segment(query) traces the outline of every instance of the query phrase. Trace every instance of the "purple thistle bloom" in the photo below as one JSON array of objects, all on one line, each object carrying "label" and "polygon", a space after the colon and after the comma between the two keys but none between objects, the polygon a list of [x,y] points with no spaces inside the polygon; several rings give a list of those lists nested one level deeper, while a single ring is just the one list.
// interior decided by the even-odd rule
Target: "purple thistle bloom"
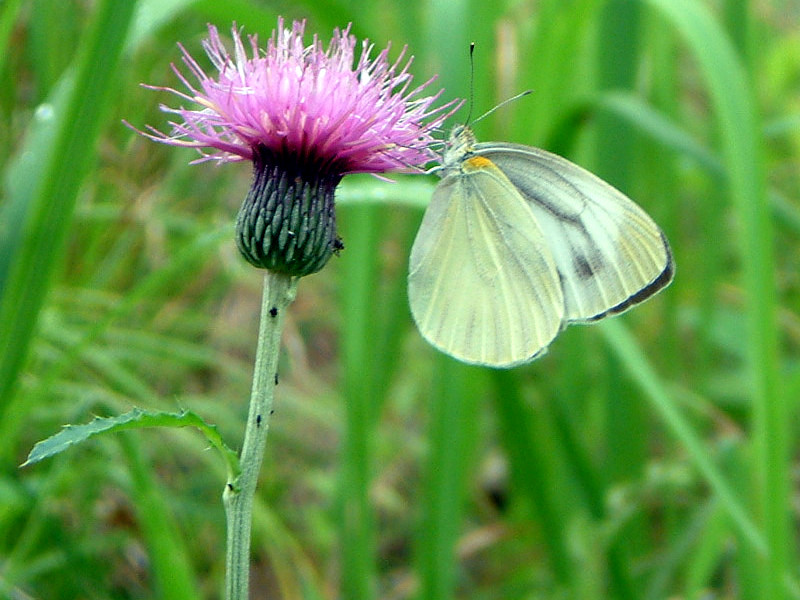
[{"label": "purple thistle bloom", "polygon": [[343,247],[336,233],[333,195],[344,174],[413,171],[437,157],[430,147],[433,140],[431,132],[460,105],[456,100],[432,109],[440,94],[421,96],[433,79],[411,90],[410,59],[405,60],[405,47],[394,64],[388,61],[388,48],[370,59],[373,46],[364,40],[359,58],[355,61],[356,38],[347,29],[336,30],[326,51],[316,34],[310,46],[304,43],[305,22],[295,22],[289,30],[280,18],[264,53],[259,51],[256,36],[249,36],[250,58],[235,26],[231,29],[235,53],[229,54],[214,26],[209,25],[209,38],[202,44],[218,74],[209,76],[181,45],[184,63],[198,83],[193,85],[174,64],[173,69],[189,93],[169,88],[146,87],[165,90],[200,105],[201,109],[172,108],[162,105],[162,110],[180,116],[169,135],[149,126],[146,136],[161,143],[198,148],[203,157],[194,162],[252,160],[255,178],[237,218],[237,244],[244,257],[255,266],[293,275],[307,275],[322,268],[333,252]]}]

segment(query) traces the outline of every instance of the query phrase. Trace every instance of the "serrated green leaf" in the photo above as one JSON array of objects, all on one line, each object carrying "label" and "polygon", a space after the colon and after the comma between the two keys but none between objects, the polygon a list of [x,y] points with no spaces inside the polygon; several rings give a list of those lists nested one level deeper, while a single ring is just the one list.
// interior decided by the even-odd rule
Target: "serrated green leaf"
[{"label": "serrated green leaf", "polygon": [[71,447],[99,434],[111,433],[129,429],[137,429],[151,427],[171,427],[176,428],[189,426],[198,428],[212,445],[220,451],[227,464],[231,481],[239,474],[239,462],[237,454],[225,444],[216,427],[207,423],[195,413],[188,411],[177,413],[171,413],[160,411],[146,411],[136,408],[131,411],[114,417],[96,417],[89,423],[78,425],[66,424],[60,432],[36,444],[31,451],[27,459],[21,466],[30,465],[60,453]]}]

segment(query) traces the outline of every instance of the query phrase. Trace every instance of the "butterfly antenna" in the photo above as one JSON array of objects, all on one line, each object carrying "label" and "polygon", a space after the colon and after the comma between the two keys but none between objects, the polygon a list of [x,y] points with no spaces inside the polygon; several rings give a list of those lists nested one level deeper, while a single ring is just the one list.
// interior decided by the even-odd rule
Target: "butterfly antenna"
[{"label": "butterfly antenna", "polygon": [[470,122],[474,104],[474,55],[475,43],[474,41],[470,43],[469,57],[470,61],[470,72],[469,95],[469,109],[467,117],[465,121],[465,126],[469,124]]},{"label": "butterfly antenna", "polygon": [[492,108],[477,118],[475,120],[473,123],[476,123],[488,116],[500,108],[512,102],[530,94],[533,91],[529,89],[522,92],[512,97],[505,100]]}]

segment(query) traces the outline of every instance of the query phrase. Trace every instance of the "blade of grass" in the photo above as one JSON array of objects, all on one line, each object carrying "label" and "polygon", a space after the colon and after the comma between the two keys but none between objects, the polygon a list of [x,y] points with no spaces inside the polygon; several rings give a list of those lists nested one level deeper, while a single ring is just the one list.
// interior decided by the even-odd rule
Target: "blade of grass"
[{"label": "blade of grass", "polygon": [[226,0],[226,2],[219,2],[215,0],[195,0],[192,7],[192,11],[210,22],[216,23],[226,29],[229,23],[235,22],[240,26],[247,28],[248,32],[264,35],[268,35],[277,22],[277,12],[264,8],[258,3],[242,0]]},{"label": "blade of grass", "polygon": [[375,330],[375,309],[373,298],[377,277],[378,244],[380,224],[380,207],[361,207],[340,212],[341,231],[346,247],[339,262],[341,286],[342,324],[342,366],[343,396],[345,400],[345,429],[342,441],[342,471],[339,494],[342,595],[353,600],[368,600],[376,595],[375,536],[375,520],[369,497],[373,460],[372,439],[375,411],[374,382],[372,370],[374,354],[371,341]]},{"label": "blade of grass", "polygon": [[[693,549],[704,543],[704,536],[709,533],[710,521],[714,514],[717,503],[717,499],[713,498],[704,504],[697,506],[687,523],[677,532],[671,532],[673,536],[672,543],[662,556],[658,557],[658,565],[653,575],[646,586],[646,592],[643,596],[648,600],[659,600],[669,597],[670,584],[673,582],[680,567],[687,562],[687,557],[691,556]],[[721,547],[717,545],[713,549],[718,553],[713,556],[719,560]],[[726,535],[730,530],[726,527],[724,531]]]},{"label": "blade of grass", "polygon": [[78,58],[74,85],[71,89],[65,111],[55,116],[57,125],[48,159],[38,173],[41,183],[36,186],[26,203],[30,206],[20,246],[13,249],[14,257],[0,300],[0,322],[5,324],[0,330],[0,398],[3,402],[2,411],[14,393],[20,372],[25,362],[39,313],[59,261],[80,186],[95,155],[95,145],[112,97],[112,85],[136,2],[119,3],[113,0],[99,2],[89,33],[85,36]]},{"label": "blade of grass", "polygon": [[307,551],[292,534],[280,517],[258,494],[254,500],[253,515],[253,549],[261,547],[270,560],[270,567],[275,573],[281,593],[281,598],[296,598],[306,600],[322,600],[326,597],[323,577],[317,570],[317,565]]},{"label": "blade of grass", "polygon": [[6,66],[7,59],[10,55],[9,46],[9,42],[12,30],[22,4],[22,0],[6,0],[0,7],[0,73],[2,73]]},{"label": "blade of grass", "polygon": [[[128,458],[132,479],[131,495],[140,520],[151,566],[162,598],[169,600],[193,600],[199,597],[194,585],[194,576],[186,554],[186,547],[171,522],[165,498],[141,461],[141,455],[137,454],[139,446],[131,439],[129,446],[122,445]],[[148,383],[121,364],[113,360],[107,353],[95,352],[93,365],[108,389],[117,389],[126,396],[146,400],[155,398],[155,393]],[[29,517],[23,532],[16,537],[14,549],[6,564],[10,573],[16,573],[28,560],[28,554],[35,541],[43,535],[43,524],[47,520],[37,517],[36,507]],[[54,481],[59,477],[59,473],[75,472],[75,463],[59,459],[51,471],[56,473]],[[41,506],[47,508],[49,495],[45,493],[42,497]]]},{"label": "blade of grass", "polygon": [[553,486],[550,482],[555,475],[547,472],[553,458],[546,440],[535,435],[529,412],[526,408],[521,395],[517,374],[509,371],[495,371],[492,378],[496,391],[496,403],[499,424],[511,469],[511,478],[515,481],[521,495],[527,496],[537,518],[537,525],[541,528],[544,543],[547,549],[547,555],[557,580],[564,590],[570,590],[575,577],[564,526],[565,519],[563,515],[565,507],[559,503],[559,498],[553,494]]},{"label": "blade of grass", "polygon": [[65,112],[67,103],[74,87],[74,77],[68,72],[53,91],[48,102],[40,106],[34,111],[32,119],[26,131],[23,143],[16,155],[12,157],[3,175],[4,202],[0,206],[0,294],[5,294],[11,283],[9,279],[12,268],[25,238],[26,230],[25,224],[33,208],[33,200],[41,186],[41,165],[51,162],[53,149],[53,141],[58,125],[53,117]]},{"label": "blade of grass", "polygon": [[744,508],[740,499],[724,476],[712,461],[702,442],[683,415],[630,333],[620,321],[612,319],[603,322],[599,325],[609,346],[618,357],[630,376],[642,389],[671,432],[686,448],[695,466],[707,481],[731,519],[737,531],[752,549],[762,556],[766,553],[767,549],[765,538],[753,522]]},{"label": "blade of grass", "polygon": [[[453,597],[457,573],[455,548],[462,516],[465,476],[474,442],[477,405],[475,392],[471,385],[475,371],[444,357],[437,357],[437,369],[430,397],[429,453],[427,460],[421,510],[422,514],[415,547],[415,569],[419,582],[418,598],[429,600],[446,600]],[[469,103],[477,103],[473,115],[486,108],[494,85],[489,77],[481,78],[480,74],[488,74],[493,48],[491,27],[470,28],[472,22],[489,24],[493,21],[492,7],[483,2],[471,2],[467,0],[436,0],[428,3],[420,18],[418,40],[424,49],[423,57],[427,73],[439,73],[437,84],[444,88],[447,98],[469,96]],[[470,77],[470,60],[468,52],[470,42],[477,43],[474,57],[477,82]],[[458,118],[464,119],[472,107],[468,105],[461,109]],[[447,35],[439,34],[443,23],[447,23]]]},{"label": "blade of grass", "polygon": [[396,358],[402,353],[401,344],[410,324],[407,294],[407,258],[419,224],[418,215],[411,215],[391,213],[392,228],[398,236],[403,259],[399,268],[395,271],[384,275],[386,280],[385,287],[379,301],[380,327],[375,339],[375,368],[376,414],[380,413],[386,401],[389,388],[394,376],[402,369],[403,363]]},{"label": "blade of grass", "polygon": [[525,143],[541,142],[551,136],[553,125],[558,123],[562,112],[570,107],[576,95],[586,91],[575,84],[579,68],[581,47],[585,40],[587,31],[596,16],[596,12],[600,4],[597,0],[578,0],[566,4],[561,0],[550,0],[542,3],[538,12],[536,28],[530,46],[524,50],[524,60],[520,75],[523,86],[533,86],[535,97],[525,111],[520,111],[518,115],[519,129],[529,133],[525,137]]},{"label": "blade of grass", "polygon": [[728,173],[730,198],[738,219],[742,268],[742,282],[747,298],[747,366],[752,388],[753,451],[751,473],[757,518],[764,530],[767,552],[761,568],[761,597],[779,600],[785,597],[784,578],[789,571],[789,561],[793,546],[789,516],[790,494],[788,475],[791,471],[789,445],[791,421],[787,401],[780,388],[778,340],[776,322],[775,268],[771,214],[766,191],[764,159],[752,88],[730,42],[704,5],[686,0],[648,0],[676,28],[697,61],[705,78],[717,121],[722,157]]},{"label": "blade of grass", "polygon": [[[269,560],[269,567],[274,573],[277,582],[278,598],[312,600],[322,600],[327,597],[325,579],[320,569],[324,567],[310,555],[308,546],[303,544],[298,532],[288,526],[285,517],[275,505],[267,501],[268,493],[264,489],[254,497],[252,538],[254,555],[261,551]],[[210,475],[224,482],[227,475],[224,465],[198,445],[196,438],[182,437],[175,440],[180,445],[177,452],[186,452],[196,455]]]},{"label": "blade of grass", "polygon": [[[367,298],[369,310],[373,311],[372,347],[369,358],[372,362],[373,391],[375,396],[373,411],[376,415],[381,412],[389,384],[393,375],[403,365],[396,360],[403,334],[407,329],[409,317],[406,283],[407,274],[406,263],[408,252],[417,230],[421,214],[411,214],[398,210],[398,206],[384,206],[380,213],[382,221],[391,221],[393,240],[401,242],[402,266],[391,272],[383,268],[381,275],[383,281],[379,281],[376,273],[371,290],[371,296]],[[368,176],[355,176],[346,178],[337,190],[337,206],[360,204],[426,206],[434,189],[432,183],[418,177],[400,176],[394,184],[380,181]],[[376,246],[371,251],[381,253]],[[348,208],[346,214],[351,214],[352,209]]]},{"label": "blade of grass", "polygon": [[141,442],[133,432],[120,432],[119,437],[131,477],[131,495],[146,544],[158,595],[159,600],[195,600],[200,597],[185,547],[169,511],[165,493],[154,479],[151,466],[147,464],[141,448]]},{"label": "blade of grass", "polygon": [[720,561],[725,552],[725,545],[730,536],[729,516],[720,503],[718,499],[713,499],[708,507],[709,513],[702,534],[699,538],[699,542],[690,552],[685,577],[685,590],[686,598],[690,600],[700,600],[707,596],[707,590],[708,582],[712,580],[714,573],[719,567]]},{"label": "blade of grass", "polygon": [[[471,8],[469,0],[436,0],[425,3],[426,7],[419,16],[419,32],[417,36],[420,46],[426,75],[438,74],[436,85],[445,90],[443,97],[447,99],[459,97],[467,97],[469,93],[482,94],[486,86],[476,83],[470,91],[470,78],[469,43],[476,40],[476,61],[488,61],[491,54],[491,47],[484,40],[471,38],[471,34],[487,35],[486,27],[474,32],[468,29]],[[456,116],[460,121],[465,118],[469,110],[469,105],[464,105]],[[443,23],[447,23],[448,33],[445,37],[439,33]]]},{"label": "blade of grass", "polygon": [[[591,518],[598,523],[608,519],[608,507],[606,499],[606,488],[601,480],[604,474],[602,468],[593,461],[585,443],[580,439],[579,426],[576,422],[575,407],[569,403],[590,380],[596,386],[598,378],[591,379],[589,374],[585,374],[577,386],[567,387],[562,385],[563,398],[555,398],[545,404],[567,466]],[[635,589],[626,557],[622,545],[615,542],[608,546],[607,566],[610,586],[615,599],[635,598]],[[580,360],[580,354],[583,348],[575,345],[574,360],[566,360],[568,371],[572,370],[571,366]]]},{"label": "blade of grass", "polygon": [[[130,492],[139,520],[158,591],[164,600],[193,600],[200,597],[194,581],[194,575],[187,554],[185,545],[170,516],[165,495],[159,488],[142,456],[140,442],[122,432],[121,447],[126,458],[131,479]],[[124,395],[142,402],[155,399],[157,395],[148,382],[106,353],[95,352],[97,371],[108,383],[109,388],[118,390]]]},{"label": "blade of grass", "polygon": [[398,181],[394,184],[388,184],[373,178],[358,176],[346,177],[337,189],[336,200],[338,206],[357,204],[379,204],[383,203],[396,204],[423,209],[429,204],[434,188],[434,180],[417,177],[399,176],[392,177]]},{"label": "blade of grass", "polygon": [[[634,86],[638,60],[641,11],[640,5],[624,0],[610,0],[600,9],[597,52],[598,80],[597,85],[600,90],[630,90]],[[630,185],[634,165],[634,132],[628,124],[618,119],[615,115],[600,110],[595,121],[596,138],[594,157],[597,174],[623,190]],[[616,41],[611,44],[607,43],[610,38]]]},{"label": "blade of grass", "polygon": [[[627,382],[623,380],[605,388],[604,394],[606,463],[604,469],[608,486],[642,478],[647,458],[647,426],[645,410],[635,394],[624,393]],[[603,90],[630,90],[634,87],[640,51],[641,5],[627,0],[610,0],[603,5],[598,16],[599,23],[596,46],[598,89]],[[599,110],[595,122],[594,160],[597,175],[623,191],[629,191],[632,185],[633,172],[638,163],[635,159],[637,152],[635,130],[611,113]],[[648,550],[644,546],[647,539],[645,523],[640,513],[629,518],[612,542],[610,549],[628,563],[631,557],[646,554]],[[618,372],[612,359],[607,361],[608,373]]]},{"label": "blade of grass", "polygon": [[[28,22],[28,50],[31,54],[30,66],[32,70],[35,82],[36,102],[41,102],[48,96],[72,58],[68,52],[64,52],[63,48],[74,47],[79,34],[77,21],[79,13],[76,6],[57,0],[29,0],[30,9],[37,17]],[[51,43],[54,38],[60,39],[61,44]]]},{"label": "blade of grass", "polygon": [[[176,281],[180,274],[192,269],[207,258],[209,251],[219,245],[222,240],[231,237],[227,227],[206,234],[198,235],[197,239],[187,244],[160,269],[145,277],[118,302],[91,326],[83,330],[79,338],[70,340],[68,344],[64,344],[66,351],[59,361],[55,363],[45,376],[42,385],[47,387],[80,361],[91,361],[90,354],[94,357],[98,353],[92,349],[92,345],[112,324],[121,320],[139,308],[148,297],[155,297],[174,287]],[[26,417],[29,408],[23,396],[17,395],[7,401],[3,408],[5,415],[0,421],[0,439],[4,440],[0,448],[0,464],[13,460],[13,454],[16,450],[16,441],[23,430],[21,425]],[[52,331],[53,335],[58,335],[59,331]]]},{"label": "blade of grass", "polygon": [[158,29],[171,20],[175,18],[199,0],[139,0],[139,4],[127,43],[128,50],[137,48],[151,36],[157,33]]},{"label": "blade of grass", "polygon": [[457,566],[455,547],[462,519],[466,478],[473,459],[476,442],[479,403],[474,379],[481,373],[476,369],[465,366],[445,356],[439,356],[434,392],[431,397],[430,449],[427,462],[422,521],[417,544],[417,562],[420,584],[418,598],[425,600],[447,600],[454,597]]},{"label": "blade of grass", "polygon": [[750,3],[748,0],[724,0],[722,10],[723,8],[724,24],[729,36],[739,56],[747,63],[750,58],[750,36],[751,32]]},{"label": "blade of grass", "polygon": [[597,104],[605,110],[613,113],[619,118],[636,127],[637,132],[647,135],[655,142],[671,150],[678,155],[692,158],[702,169],[716,180],[723,182],[725,175],[725,170],[719,158],[669,118],[648,104],[638,96],[627,92],[611,91],[600,94],[597,99]]},{"label": "blade of grass", "polygon": [[[185,545],[170,516],[165,494],[159,487],[144,460],[139,441],[121,432],[121,446],[126,457],[131,478],[130,492],[138,516],[160,598],[167,600],[192,600],[199,597]],[[123,395],[148,404],[158,397],[148,382],[105,351],[86,352],[95,359],[93,364],[108,388],[118,390]]]},{"label": "blade of grass", "polygon": [[[650,105],[629,93],[626,98],[611,94],[600,100],[608,111],[617,109],[618,116],[629,119],[638,129],[642,142],[642,155],[639,171],[643,189],[647,190],[648,211],[672,242],[673,259],[684,269],[694,253],[685,248],[681,238],[683,207],[677,200],[682,183],[680,163],[687,150],[701,149],[695,160],[702,163],[703,158],[711,154],[691,136],[676,124],[676,116],[680,111],[679,104],[681,81],[676,38],[672,30],[663,27],[650,11],[645,11],[644,37],[647,41],[644,50],[654,72],[660,75],[653,79],[649,94]],[[692,360],[683,349],[681,331],[679,288],[675,287],[660,298],[661,308],[659,368],[665,380],[677,380],[690,371],[687,367]],[[677,535],[683,535],[685,513],[678,495],[665,498],[663,526],[667,541],[673,546],[678,545]],[[723,172],[722,166],[716,161],[719,173]],[[651,583],[649,590],[659,586]]]}]

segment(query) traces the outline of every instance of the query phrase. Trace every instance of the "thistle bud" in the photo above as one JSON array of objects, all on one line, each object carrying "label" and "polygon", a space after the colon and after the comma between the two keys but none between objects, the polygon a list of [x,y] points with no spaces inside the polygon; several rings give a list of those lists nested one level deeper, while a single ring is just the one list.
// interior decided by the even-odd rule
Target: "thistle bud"
[{"label": "thistle bud", "polygon": [[239,211],[236,224],[236,244],[244,258],[254,266],[289,275],[302,276],[319,271],[341,244],[337,237],[334,203],[334,190],[343,176],[338,173],[325,173],[312,163],[304,165],[294,160],[287,160],[262,146],[253,156],[254,172],[253,183]]}]

